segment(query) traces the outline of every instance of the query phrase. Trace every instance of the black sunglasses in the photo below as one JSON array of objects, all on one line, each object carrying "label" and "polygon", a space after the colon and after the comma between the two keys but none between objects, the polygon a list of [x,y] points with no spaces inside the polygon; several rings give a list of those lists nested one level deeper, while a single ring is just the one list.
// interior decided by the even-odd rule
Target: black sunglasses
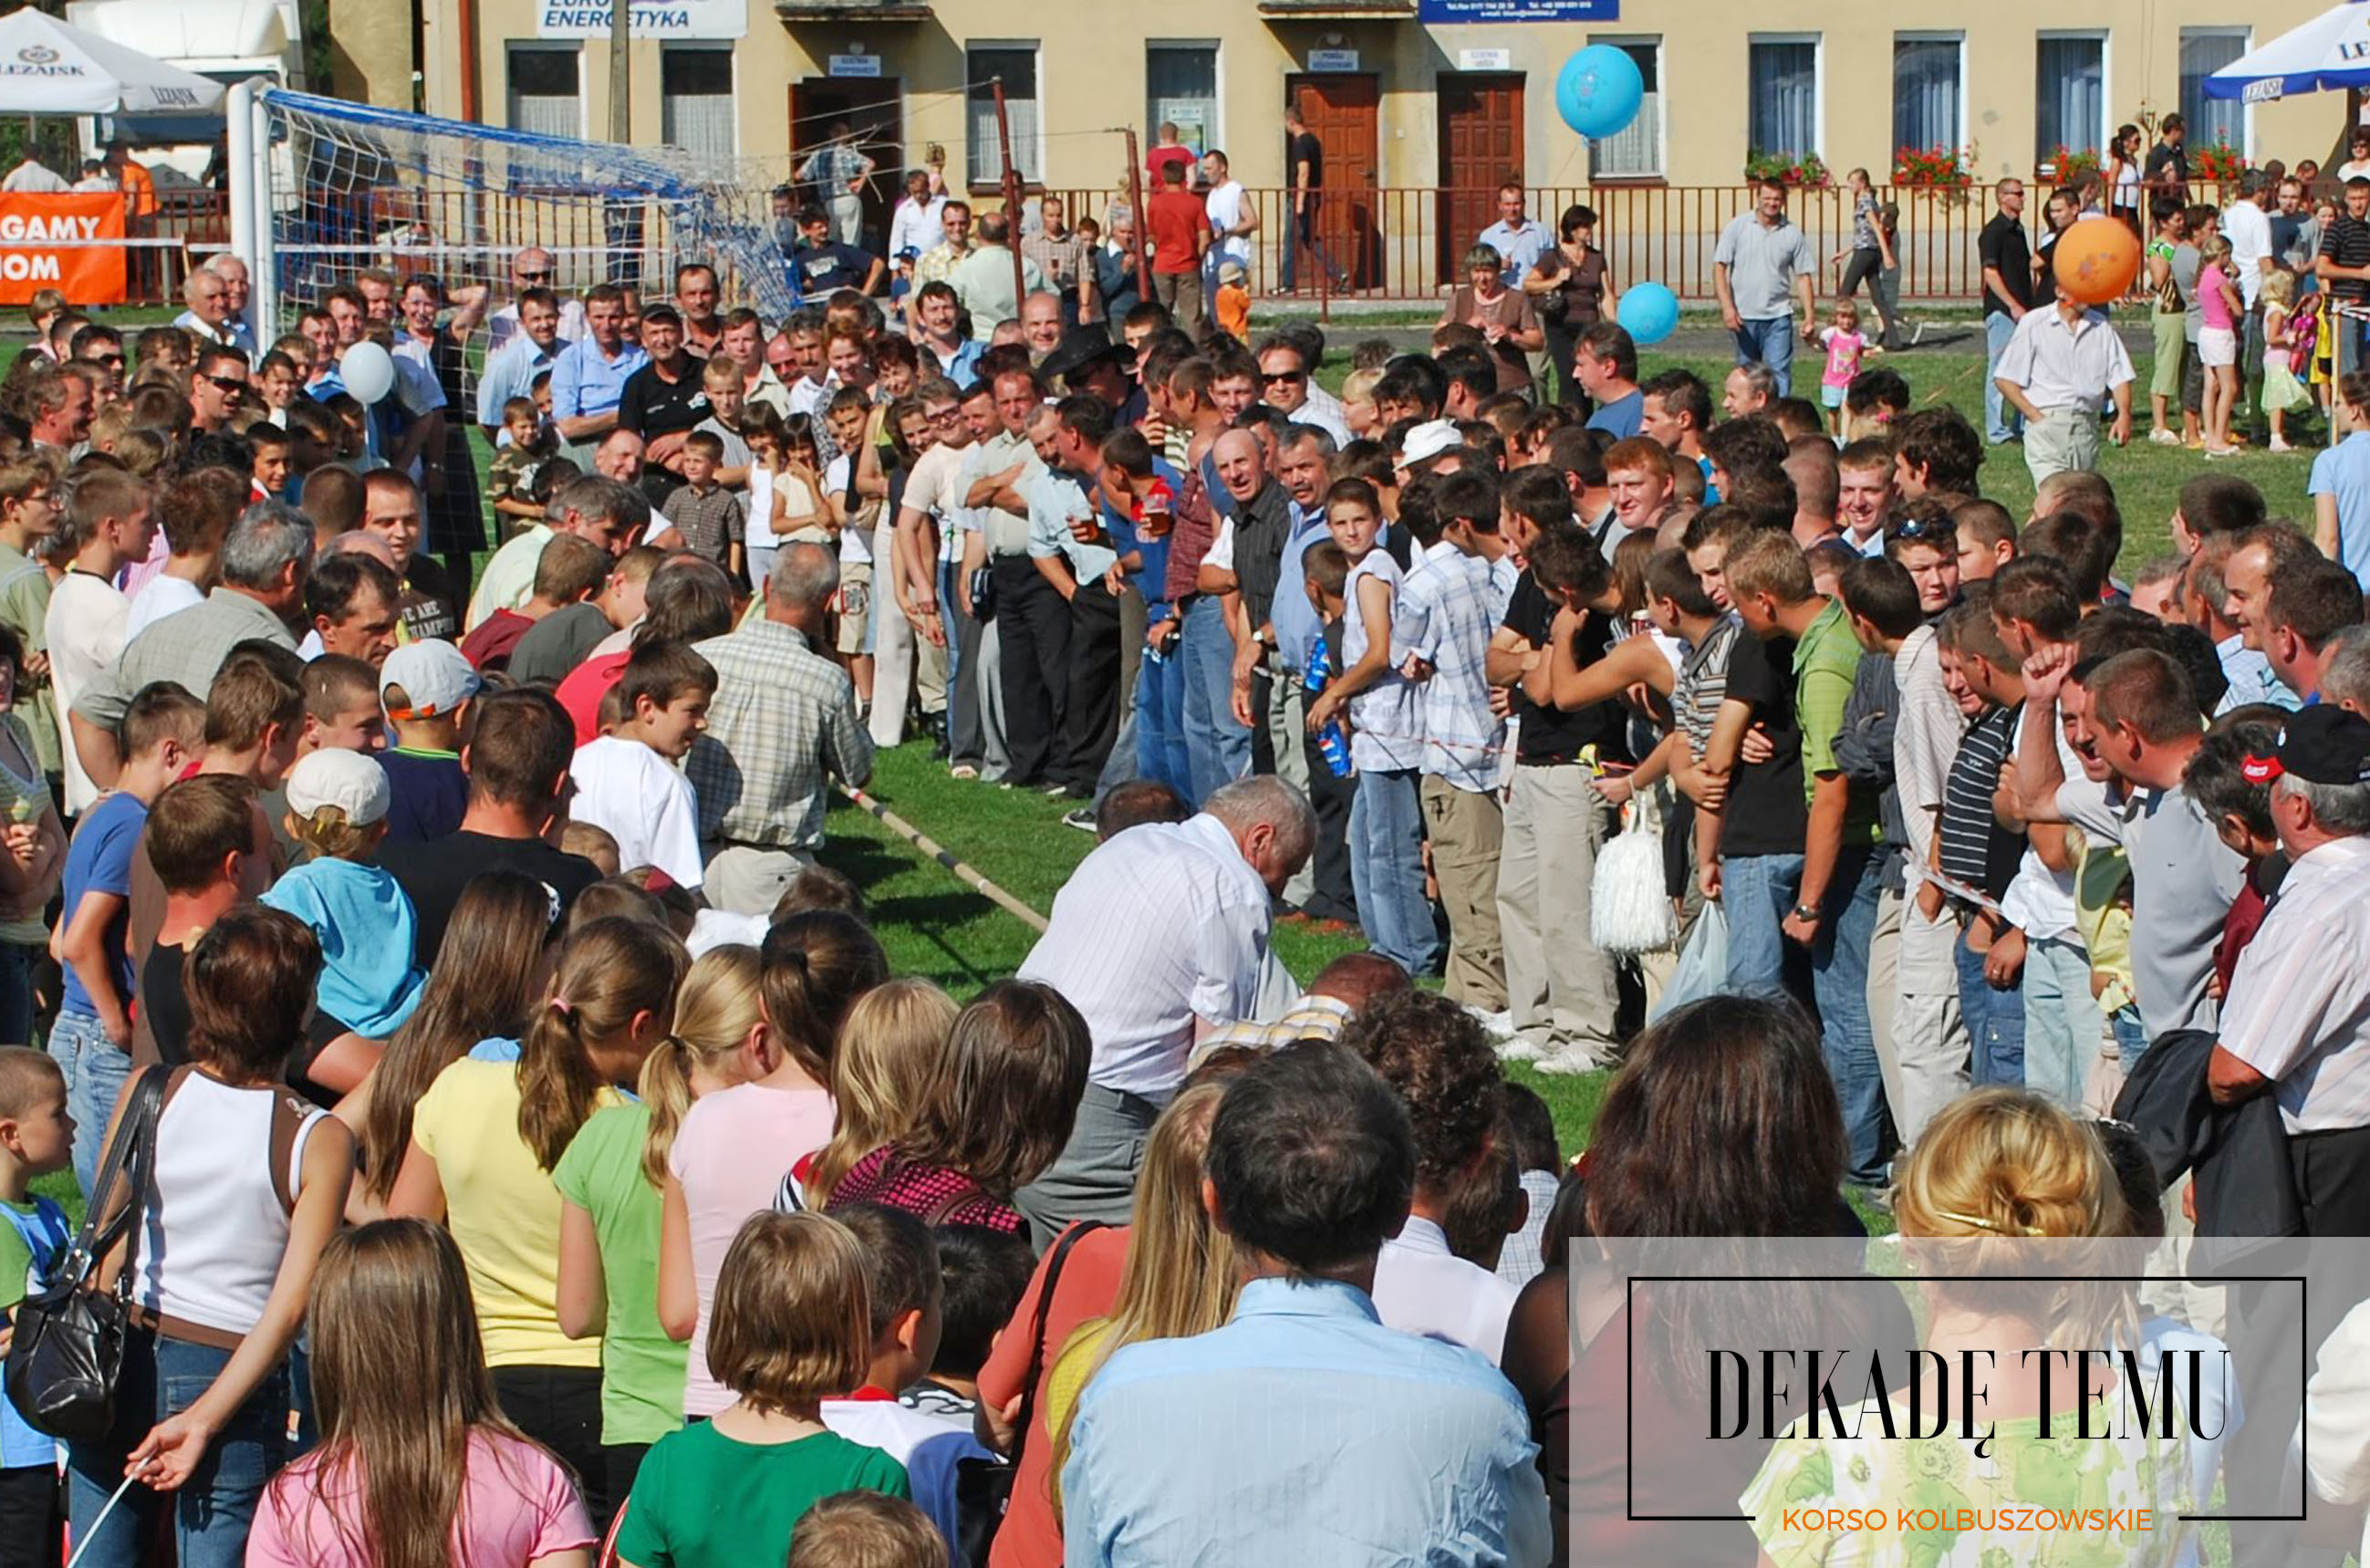
[{"label": "black sunglasses", "polygon": [[1272,373],[1262,373],[1260,379],[1263,384],[1292,383],[1306,382],[1306,375],[1305,371],[1294,370]]},{"label": "black sunglasses", "polygon": [[540,271],[522,271],[515,274],[521,281],[531,283],[547,282],[554,274],[549,269]]},{"label": "black sunglasses", "polygon": [[1950,519],[1927,519],[1912,518],[1888,528],[1886,532],[1886,539],[1916,542],[1929,542],[1955,538],[1955,523]]},{"label": "black sunglasses", "polygon": [[202,378],[225,393],[234,394],[242,394],[248,390],[248,384],[245,379],[216,375],[207,375]]}]

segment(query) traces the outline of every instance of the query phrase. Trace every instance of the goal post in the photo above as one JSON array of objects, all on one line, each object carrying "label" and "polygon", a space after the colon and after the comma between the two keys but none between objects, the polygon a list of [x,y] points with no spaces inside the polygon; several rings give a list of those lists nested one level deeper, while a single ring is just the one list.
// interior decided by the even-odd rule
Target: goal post
[{"label": "goal post", "polygon": [[627,146],[463,122],[244,84],[233,92],[230,112],[231,241],[255,271],[250,312],[259,344],[267,344],[331,288],[371,268],[437,278],[449,288],[485,282],[506,294],[512,255],[532,245],[553,254],[558,291],[577,294],[602,282],[665,293],[679,264],[701,260],[716,267],[725,296],[746,298],[767,319],[780,319],[797,306],[795,289],[772,234],[771,182],[762,167],[699,157],[673,148]]}]

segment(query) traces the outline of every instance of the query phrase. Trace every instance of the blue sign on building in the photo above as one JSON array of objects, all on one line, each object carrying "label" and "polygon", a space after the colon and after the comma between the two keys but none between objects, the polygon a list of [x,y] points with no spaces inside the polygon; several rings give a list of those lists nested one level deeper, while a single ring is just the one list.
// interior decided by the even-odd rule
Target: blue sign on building
[{"label": "blue sign on building", "polygon": [[1418,0],[1418,21],[1427,24],[1523,23],[1529,22],[1608,22],[1619,19],[1619,0]]}]

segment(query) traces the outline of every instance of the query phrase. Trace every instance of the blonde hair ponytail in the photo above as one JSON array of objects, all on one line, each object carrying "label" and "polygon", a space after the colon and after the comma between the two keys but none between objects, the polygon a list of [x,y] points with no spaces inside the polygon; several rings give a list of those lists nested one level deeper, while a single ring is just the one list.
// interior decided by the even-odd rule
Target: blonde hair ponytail
[{"label": "blonde hair ponytail", "polygon": [[711,1071],[736,1053],[764,1020],[760,996],[761,967],[756,949],[731,944],[710,951],[690,964],[677,997],[673,1028],[644,1063],[637,1090],[650,1113],[641,1159],[642,1172],[654,1189],[663,1185],[672,1147],[692,1100],[692,1077],[704,1069]]}]

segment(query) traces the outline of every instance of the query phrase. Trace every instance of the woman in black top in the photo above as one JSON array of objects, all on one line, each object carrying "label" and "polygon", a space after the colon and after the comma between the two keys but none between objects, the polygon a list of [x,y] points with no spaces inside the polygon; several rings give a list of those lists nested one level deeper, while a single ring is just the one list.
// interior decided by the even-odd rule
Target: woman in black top
[{"label": "woman in black top", "polygon": [[1593,244],[1597,214],[1587,205],[1576,204],[1566,209],[1559,221],[1559,245],[1542,255],[1524,285],[1545,329],[1547,352],[1556,372],[1560,401],[1587,412],[1590,401],[1580,389],[1571,370],[1578,338],[1586,328],[1611,316],[1617,309],[1618,294],[1605,254]]}]

